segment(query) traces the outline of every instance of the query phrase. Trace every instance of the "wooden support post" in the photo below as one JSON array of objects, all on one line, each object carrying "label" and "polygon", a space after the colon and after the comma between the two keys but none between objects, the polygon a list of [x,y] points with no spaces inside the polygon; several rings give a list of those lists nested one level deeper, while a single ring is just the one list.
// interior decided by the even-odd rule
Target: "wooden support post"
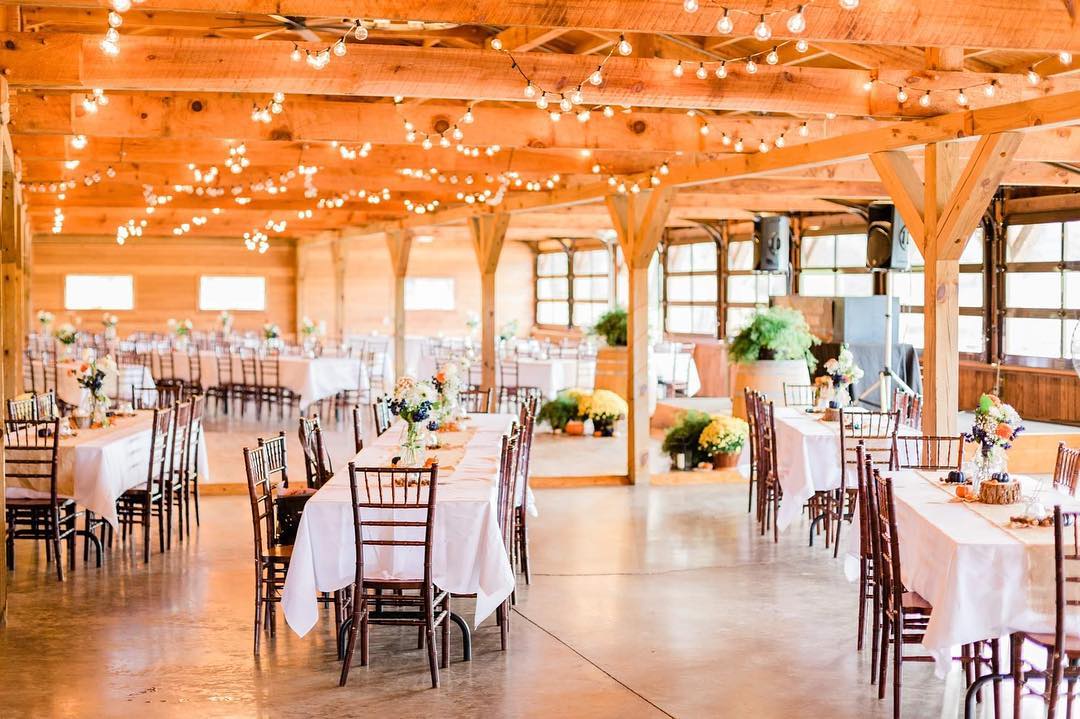
[{"label": "wooden support post", "polygon": [[482,301],[481,321],[482,329],[481,337],[482,375],[481,382],[484,389],[496,387],[496,290],[495,275],[509,220],[509,213],[491,213],[469,216],[469,227],[481,275]]},{"label": "wooden support post", "polygon": [[649,393],[648,270],[651,259],[661,237],[675,193],[674,188],[660,188],[633,194],[608,195],[606,202],[627,265],[629,280],[627,350],[628,380],[626,395],[629,409],[628,424],[628,471],[631,483],[647,483],[649,476],[649,412],[648,403]]},{"label": "wooden support post", "polygon": [[295,330],[297,338],[301,337],[302,332],[303,318],[309,315],[306,297],[307,290],[308,250],[303,240],[298,240],[295,249]]},{"label": "wooden support post", "polygon": [[23,248],[21,244],[23,234],[18,223],[17,179],[13,171],[4,168],[0,193],[0,259],[2,263],[2,289],[5,309],[1,320],[4,326],[4,339],[2,357],[2,372],[4,376],[5,399],[13,397],[21,392],[23,382],[22,375],[23,353],[25,345],[25,324],[22,307],[24,301],[23,286]]},{"label": "wooden support post", "polygon": [[394,276],[394,308],[393,313],[394,335],[394,369],[396,378],[404,377],[406,370],[406,323],[405,300],[405,284],[412,241],[412,232],[408,230],[391,230],[386,233],[386,242],[390,254]]},{"label": "wooden support post", "polygon": [[959,259],[969,238],[979,223],[1020,143],[1020,136],[1015,133],[998,133],[983,136],[961,170],[955,142],[926,145],[924,157],[924,181],[920,183],[910,157],[900,152],[894,151],[871,154],[871,159],[924,257],[924,346],[922,359],[924,402],[924,431],[938,435],[957,435],[959,372],[958,338],[959,326]]},{"label": "wooden support post", "polygon": [[333,287],[334,319],[333,332],[343,343],[346,339],[346,282],[348,258],[348,244],[342,237],[337,236],[330,242],[333,276]]},{"label": "wooden support post", "polygon": [[[22,386],[21,373],[14,378],[15,384],[11,384],[14,370],[8,367],[8,354],[14,351],[21,360],[26,327],[8,321],[23,301],[22,297],[10,295],[7,281],[8,271],[8,236],[0,236],[0,260],[2,264],[3,286],[0,290],[0,345],[3,349],[2,368],[0,368],[0,399],[16,394]],[[14,159],[8,127],[10,118],[7,80],[0,76],[0,165],[3,171],[3,183],[0,196],[0,232],[3,232],[4,226],[15,207]],[[3,433],[0,433],[0,540],[7,536],[6,516],[6,474],[4,464]],[[6,563],[6,551],[0,554],[0,626],[6,625],[8,601],[8,569]],[[13,298],[17,304],[12,305]]]}]

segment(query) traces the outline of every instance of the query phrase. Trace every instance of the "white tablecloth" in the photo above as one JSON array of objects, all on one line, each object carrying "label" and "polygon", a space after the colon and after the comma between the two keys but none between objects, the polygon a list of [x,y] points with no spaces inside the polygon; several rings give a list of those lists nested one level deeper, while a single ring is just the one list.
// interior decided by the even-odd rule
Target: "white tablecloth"
[{"label": "white tablecloth", "polygon": [[[103,429],[79,429],[76,436],[61,438],[58,450],[58,468],[57,491],[60,496],[73,498],[79,506],[88,509],[116,526],[116,500],[127,490],[147,481],[150,455],[152,412],[143,411],[132,417],[114,418],[111,426]],[[49,497],[48,486],[14,486],[8,478],[7,497]],[[198,452],[200,483],[209,481],[205,432],[200,435]]]},{"label": "white tablecloth", "polygon": [[687,395],[692,397],[700,391],[701,387],[700,378],[697,367],[692,355],[688,353],[650,352],[650,366],[654,371],[656,379],[669,384],[686,381],[687,385]]},{"label": "white tablecloth", "polygon": [[[904,587],[923,596],[933,607],[923,644],[936,657],[938,675],[944,675],[951,661],[953,647],[979,640],[1004,637],[1014,631],[1054,632],[1053,528],[1008,528],[1008,516],[1023,514],[1024,504],[997,506],[964,503],[956,500],[953,488],[937,481],[945,472],[904,470],[887,473],[892,476]],[[854,521],[848,539],[845,569],[849,579],[858,579],[859,523]],[[1046,488],[1039,499],[1048,509],[1057,503],[1076,511],[1079,502]],[[1027,492],[1034,481],[1022,477]],[[1080,626],[1069,628],[1075,634]]]},{"label": "white tablecloth", "polygon": [[[561,390],[577,386],[577,360],[573,358],[550,358],[546,359],[520,358],[518,362],[517,386],[538,387],[546,398],[553,398]],[[421,355],[418,361],[417,376],[421,378],[429,378],[436,372],[435,359],[433,355]],[[473,370],[473,375],[477,373],[479,360]]]},{"label": "white tablecloth", "polygon": [[[279,359],[279,384],[300,395],[303,407],[346,390],[367,389],[369,385],[366,369],[360,358],[338,357],[321,357],[315,358],[281,355]],[[200,351],[201,385],[204,389],[218,384],[217,356],[211,351]],[[175,377],[186,381],[190,379],[190,360],[186,353],[173,352],[173,369]],[[243,377],[240,357],[235,354],[232,358],[233,382],[241,382]],[[159,358],[155,357],[154,364],[155,372],[160,368]]]},{"label": "white tablecloth", "polygon": [[[149,369],[141,365],[126,365],[118,367],[117,376],[111,379],[107,378],[103,388],[106,395],[111,399],[122,398],[131,398],[131,386],[154,387],[155,385]],[[79,384],[72,372],[81,363],[73,361],[62,361],[57,364],[56,390],[57,398],[68,405],[78,406],[88,391]],[[32,369],[36,377],[42,377],[41,360],[33,360]]]},{"label": "white tablecloth", "polygon": [[[779,406],[774,408],[779,482],[784,492],[776,518],[779,526],[782,530],[801,515],[803,506],[816,492],[837,489],[841,483],[840,436],[839,422],[823,422],[820,414],[810,414],[800,409]],[[846,486],[854,489],[856,485],[855,475],[850,467]],[[898,434],[919,434],[915,430],[901,424]]]},{"label": "white tablecloth", "polygon": [[[473,415],[467,426],[475,431],[456,466],[439,475],[432,568],[434,584],[452,593],[476,594],[475,624],[485,620],[514,589],[515,579],[497,521],[497,489],[501,439],[516,418],[508,414]],[[355,544],[347,466],[343,468],[305,504],[282,597],[282,606],[288,623],[301,637],[313,627],[318,617],[316,592],[330,592],[349,586],[355,579]],[[377,552],[373,546],[371,553],[365,552],[365,572],[372,577],[416,578],[422,576],[422,552],[409,553],[404,562],[396,556],[391,569],[389,558],[405,550]],[[391,457],[397,453],[400,431],[396,425],[353,458],[358,465],[387,466]]]}]

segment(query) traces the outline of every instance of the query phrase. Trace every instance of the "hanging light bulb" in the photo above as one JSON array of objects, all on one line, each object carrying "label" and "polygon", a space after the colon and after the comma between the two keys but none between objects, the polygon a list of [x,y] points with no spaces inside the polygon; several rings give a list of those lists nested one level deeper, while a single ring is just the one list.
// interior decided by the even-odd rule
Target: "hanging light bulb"
[{"label": "hanging light bulb", "polygon": [[786,142],[783,132],[775,139],[774,143],[777,148],[781,148],[785,146]]},{"label": "hanging light bulb", "polygon": [[546,93],[540,95],[536,102],[536,106],[540,109],[543,110],[547,109],[549,103],[547,98]]},{"label": "hanging light bulb", "polygon": [[779,58],[776,46],[774,46],[771,51],[767,54],[766,58],[766,62],[771,65],[775,65],[779,62]]},{"label": "hanging light bulb", "polygon": [[470,106],[466,111],[461,120],[466,124],[472,124],[475,119],[472,111]]},{"label": "hanging light bulb", "polygon": [[746,72],[749,74],[755,74],[758,68],[756,63],[754,62],[753,58],[748,58],[746,65]]},{"label": "hanging light bulb", "polygon": [[715,71],[715,76],[719,79],[723,79],[727,77],[726,61],[722,61]]},{"label": "hanging light bulb", "polygon": [[662,183],[661,182],[660,178],[659,178],[654,175],[650,175],[650,184],[653,186],[658,186]]},{"label": "hanging light bulb", "polygon": [[910,98],[907,92],[904,87],[900,87],[897,92],[897,102],[903,104]]},{"label": "hanging light bulb", "polygon": [[840,7],[846,10],[853,10],[859,6],[859,0],[839,0]]},{"label": "hanging light bulb", "polygon": [[632,53],[633,49],[631,44],[626,39],[624,35],[620,35],[620,39],[617,48],[617,50],[621,56],[628,56]]},{"label": "hanging light bulb", "polygon": [[563,96],[560,101],[559,104],[560,109],[564,112],[568,112],[572,110],[573,104],[569,98]]},{"label": "hanging light bulb", "polygon": [[125,13],[131,9],[132,5],[131,0],[111,0],[111,4],[114,10],[119,13]]},{"label": "hanging light bulb", "polygon": [[440,136],[439,145],[443,148],[448,148],[451,144],[450,139],[444,136]]},{"label": "hanging light bulb", "polygon": [[302,59],[302,54],[298,46],[294,45],[294,47],[290,54],[291,61],[297,62]]},{"label": "hanging light bulb", "polygon": [[594,163],[591,169],[591,170],[593,174],[599,174],[601,171],[601,167],[598,163]]},{"label": "hanging light bulb", "polygon": [[805,53],[809,50],[809,45],[807,41],[803,39],[799,39],[795,44],[796,50],[800,53]]},{"label": "hanging light bulb", "polygon": [[1028,81],[1031,85],[1038,85],[1042,77],[1035,71],[1034,67],[1030,67],[1026,73],[1026,77]]},{"label": "hanging light bulb", "polygon": [[789,31],[794,34],[798,34],[804,31],[806,27],[805,15],[803,14],[804,6],[800,5],[792,16],[788,18],[787,24],[786,24]]},{"label": "hanging light bulb", "polygon": [[725,133],[722,133],[721,141],[722,145],[726,146],[730,146],[732,142],[731,138]]},{"label": "hanging light bulb", "polygon": [[339,40],[338,42],[334,43],[333,48],[333,54],[338,57],[342,57],[346,54],[347,50],[344,42]]},{"label": "hanging light bulb", "polygon": [[722,16],[718,21],[716,25],[717,31],[722,34],[732,34],[734,27],[733,22],[730,17],[727,8],[725,8]]},{"label": "hanging light bulb", "polygon": [[500,38],[496,37],[491,40],[490,46],[494,50],[499,51],[503,49],[503,44]]},{"label": "hanging light bulb", "polygon": [[929,89],[920,97],[919,102],[920,106],[925,107],[930,107],[931,103],[931,98]]},{"label": "hanging light bulb", "polygon": [[870,78],[864,82],[862,86],[864,90],[868,92],[872,91],[874,84],[874,79]]},{"label": "hanging light bulb", "polygon": [[587,109],[581,111],[577,114],[577,118],[581,123],[588,122],[591,118],[591,111]]},{"label": "hanging light bulb", "polygon": [[1071,65],[1073,58],[1072,53],[1068,51],[1062,51],[1058,53],[1058,58],[1060,63],[1067,66]]},{"label": "hanging light bulb", "polygon": [[580,88],[576,88],[571,94],[570,98],[572,103],[576,105],[581,105],[584,101],[584,97],[582,93]]},{"label": "hanging light bulb", "polygon": [[764,15],[761,15],[759,22],[755,27],[753,31],[754,37],[760,41],[764,42],[770,39],[772,35],[772,32],[767,23]]},{"label": "hanging light bulb", "polygon": [[603,77],[600,69],[598,69],[592,73],[589,78],[589,81],[592,85],[597,86],[601,85],[603,81]]},{"label": "hanging light bulb", "polygon": [[766,153],[770,150],[770,146],[763,138],[759,142],[758,148],[759,152]]},{"label": "hanging light bulb", "polygon": [[608,118],[613,117],[615,113],[614,109],[610,106],[605,106],[602,111],[604,116]]},{"label": "hanging light bulb", "polygon": [[710,128],[708,124],[703,124],[699,127],[699,131],[702,136],[707,136],[710,132]]},{"label": "hanging light bulb", "polygon": [[685,11],[689,13],[695,13],[699,8],[699,4],[698,0],[684,0],[683,6]]},{"label": "hanging light bulb", "polygon": [[699,63],[699,66],[695,72],[696,77],[701,80],[705,80],[708,74],[705,68],[703,63]]},{"label": "hanging light bulb", "polygon": [[807,137],[810,133],[808,125],[805,121],[798,127],[798,134],[803,137]]},{"label": "hanging light bulb", "polygon": [[997,87],[997,80],[992,80],[989,84],[984,87],[984,93],[986,97],[991,98],[995,96]]},{"label": "hanging light bulb", "polygon": [[110,11],[107,16],[107,20],[110,27],[117,28],[121,26],[123,22],[122,16],[118,13],[114,11]]},{"label": "hanging light bulb", "polygon": [[561,120],[562,114],[557,111],[552,111],[549,115],[552,122],[558,122]]},{"label": "hanging light bulb", "polygon": [[684,75],[684,71],[681,59],[673,69],[673,74],[675,78],[680,78]]},{"label": "hanging light bulb", "polygon": [[80,150],[84,149],[87,145],[87,139],[85,135],[78,134],[72,137],[71,141],[71,145],[73,149]]},{"label": "hanging light bulb", "polygon": [[961,106],[967,106],[969,101],[964,91],[964,89],[960,89],[956,97],[956,102]]},{"label": "hanging light bulb", "polygon": [[367,39],[369,35],[369,32],[365,25],[361,24],[357,24],[353,34],[355,38],[359,41],[363,41]]},{"label": "hanging light bulb", "polygon": [[744,148],[744,144],[742,138],[736,138],[734,145],[734,150],[737,152],[742,152]]},{"label": "hanging light bulb", "polygon": [[433,147],[433,143],[431,142],[430,138],[426,137],[425,138],[422,143],[422,148],[425,150],[429,150]]},{"label": "hanging light bulb", "polygon": [[536,89],[530,81],[526,87],[524,91],[525,97],[531,99],[535,97],[536,93]]},{"label": "hanging light bulb", "polygon": [[669,174],[670,170],[668,163],[664,161],[658,169],[659,174],[665,176]]}]

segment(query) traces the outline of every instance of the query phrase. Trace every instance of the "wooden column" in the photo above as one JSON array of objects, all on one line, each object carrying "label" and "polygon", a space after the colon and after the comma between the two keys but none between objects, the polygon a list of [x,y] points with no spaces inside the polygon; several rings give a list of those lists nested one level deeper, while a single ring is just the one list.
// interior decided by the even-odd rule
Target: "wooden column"
[{"label": "wooden column", "polygon": [[348,242],[338,235],[331,241],[330,246],[333,268],[333,292],[334,318],[333,331],[335,336],[339,337],[343,342],[346,338],[346,281],[348,258]]},{"label": "wooden column", "polygon": [[959,316],[958,293],[959,259],[969,238],[979,223],[1020,143],[1020,135],[1016,133],[1000,133],[982,136],[968,161],[961,169],[954,142],[926,145],[924,159],[924,181],[920,181],[911,159],[901,151],[873,153],[871,159],[925,260],[924,291],[924,347],[922,360],[925,432],[940,435],[956,435],[958,406],[958,324]]},{"label": "wooden column", "polygon": [[307,287],[308,255],[307,246],[301,238],[296,244],[295,251],[295,328],[296,336],[300,339],[303,317],[309,316],[306,297]]},{"label": "wooden column", "polygon": [[408,230],[391,230],[386,233],[386,242],[390,254],[394,277],[394,309],[393,313],[394,333],[394,369],[396,379],[406,374],[406,322],[405,299],[405,283],[412,241],[412,232]]},{"label": "wooden column", "polygon": [[[15,375],[14,368],[9,367],[8,356],[13,352],[21,360],[26,327],[18,325],[14,318],[17,314],[17,308],[22,305],[23,297],[10,294],[8,284],[9,256],[9,236],[5,233],[0,239],[0,260],[2,264],[3,286],[0,290],[0,345],[3,349],[2,369],[0,369],[0,400],[19,392],[22,386],[22,374]],[[8,125],[10,119],[7,80],[0,76],[0,165],[3,171],[3,184],[0,196],[0,233],[6,229],[5,225],[15,207],[14,159]],[[4,434],[0,433],[0,538],[6,537],[6,478],[2,446]],[[8,571],[6,564],[6,551],[0,554],[0,627],[7,622]]]},{"label": "wooden column", "polygon": [[469,220],[469,227],[481,275],[482,300],[481,321],[482,329],[481,338],[482,373],[481,382],[484,389],[496,387],[496,291],[495,274],[509,221],[509,213],[490,213],[471,216]]},{"label": "wooden column", "polygon": [[628,384],[626,395],[629,409],[628,420],[628,471],[631,483],[647,483],[649,477],[648,454],[649,428],[648,396],[649,392],[648,287],[648,270],[651,258],[660,240],[675,192],[674,188],[663,188],[632,194],[609,195],[605,200],[623,252],[629,277],[627,352],[628,372]]},{"label": "wooden column", "polygon": [[17,179],[14,173],[5,168],[3,172],[0,199],[0,259],[2,263],[2,292],[4,296],[4,311],[1,320],[4,327],[4,337],[2,357],[2,372],[4,377],[5,399],[13,397],[22,391],[22,366],[26,324],[23,317],[23,234],[18,222]]}]

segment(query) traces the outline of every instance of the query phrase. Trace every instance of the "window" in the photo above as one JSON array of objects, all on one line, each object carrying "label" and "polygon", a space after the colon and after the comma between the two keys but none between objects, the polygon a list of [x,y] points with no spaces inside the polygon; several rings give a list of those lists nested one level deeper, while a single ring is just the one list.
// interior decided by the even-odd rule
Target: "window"
[{"label": "window", "polygon": [[65,309],[72,310],[133,310],[133,279],[131,275],[65,275]]},{"label": "window", "polygon": [[1005,315],[1003,331],[1004,351],[1006,355],[1062,359],[1071,359],[1071,342],[1080,317],[1080,221],[1027,225],[1012,225],[1007,228],[1005,255],[1004,303]]},{"label": "window", "polygon": [[544,252],[538,254],[536,260],[536,325],[591,327],[609,307],[610,279],[609,272],[610,256],[607,249]]},{"label": "window", "polygon": [[664,289],[665,328],[667,332],[689,334],[701,334],[715,337],[717,330],[717,288],[718,284],[717,245],[711,241],[671,245],[665,248]]},{"label": "window", "polygon": [[265,277],[257,276],[201,276],[199,290],[199,309],[203,311],[235,310],[242,311],[264,311],[266,306]]},{"label": "window", "polygon": [[865,233],[857,234],[808,236],[802,238],[800,251],[801,269],[799,280],[799,294],[805,296],[834,297],[857,296],[869,296],[873,294],[873,279],[866,264],[866,252],[867,242]]},{"label": "window", "polygon": [[727,337],[732,338],[749,323],[757,307],[769,305],[770,297],[787,295],[787,273],[759,273],[753,271],[754,261],[754,246],[752,240],[730,241],[727,248],[726,285],[726,296],[727,302],[725,330]]},{"label": "window", "polygon": [[449,311],[455,310],[455,280],[451,277],[406,277],[405,281],[404,302],[405,311],[420,310]]},{"label": "window", "polygon": [[[970,238],[960,258],[959,289],[960,315],[959,319],[958,350],[962,353],[976,354],[985,352],[984,309],[984,237],[982,228],[977,228]],[[910,271],[892,271],[893,294],[898,297],[901,305],[899,341],[921,349],[924,345],[924,261],[917,246],[913,242],[909,245]]]}]

